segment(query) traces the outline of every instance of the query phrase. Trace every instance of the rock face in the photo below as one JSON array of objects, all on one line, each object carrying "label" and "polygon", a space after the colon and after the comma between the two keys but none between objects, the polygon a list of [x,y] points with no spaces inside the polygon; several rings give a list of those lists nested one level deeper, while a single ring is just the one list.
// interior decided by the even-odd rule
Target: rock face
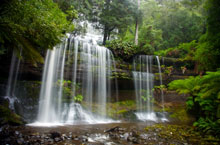
[{"label": "rock face", "polygon": [[[36,119],[36,115],[38,110],[38,106],[41,81],[42,75],[43,65],[39,64],[35,67],[29,63],[25,62],[21,62],[20,67],[18,74],[18,79],[15,92],[16,97],[20,100],[19,103],[15,104],[16,112],[21,115],[27,122],[31,122]],[[118,95],[113,89],[110,97],[110,102],[131,100],[135,100],[135,91],[133,79],[132,74],[133,67],[131,62],[116,61],[116,70],[113,71],[113,75],[111,83],[112,87],[110,88],[115,88],[115,83],[114,79],[117,79],[118,89]],[[168,83],[174,80],[187,78],[187,77],[192,75],[196,75],[190,67],[186,68],[186,63],[189,64],[189,62],[183,62],[176,59],[165,58],[161,60],[161,66],[163,82],[163,85],[167,86]],[[0,95],[2,99],[5,94],[6,87],[10,66],[10,57],[6,58],[1,58],[0,65]],[[164,91],[164,99],[165,103],[169,102],[173,103],[177,102],[182,103],[186,101],[187,96],[182,95],[178,95],[178,94],[172,91]],[[160,82],[158,74],[158,67],[156,63],[153,66],[153,70],[155,77],[154,85],[159,87]],[[157,102],[161,102],[161,95],[159,90],[154,92],[155,99]],[[69,72],[68,74],[72,74],[73,70],[67,63],[66,67]],[[77,69],[81,74],[86,72],[81,69]],[[68,76],[64,79],[69,79],[70,75],[66,75]],[[85,79],[79,77],[78,79]],[[81,66],[78,67],[81,68]]]},{"label": "rock face", "polygon": [[11,110],[9,108],[9,104],[7,100],[4,100],[0,99],[0,115],[1,113],[0,118],[0,126],[7,125],[5,124],[12,125],[21,125],[25,123],[21,117]]}]

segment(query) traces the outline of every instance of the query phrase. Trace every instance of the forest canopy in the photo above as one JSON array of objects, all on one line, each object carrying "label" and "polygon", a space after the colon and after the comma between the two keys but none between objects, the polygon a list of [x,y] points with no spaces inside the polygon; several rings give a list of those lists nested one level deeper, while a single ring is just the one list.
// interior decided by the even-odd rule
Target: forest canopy
[{"label": "forest canopy", "polygon": [[[219,2],[214,0],[195,0],[191,1],[185,0],[177,0],[179,1],[167,0],[163,1],[159,0],[110,0],[46,0],[42,1],[38,0],[2,0],[0,8],[0,33],[0,41],[1,45],[0,54],[3,54],[7,50],[15,50],[19,56],[22,49],[22,56],[33,62],[44,62],[40,53],[43,53],[43,50],[51,49],[60,42],[67,32],[75,34],[81,34],[85,33],[86,26],[79,25],[79,22],[84,21],[92,22],[95,27],[103,32],[103,44],[107,46],[114,46],[116,50],[122,49],[126,51],[127,47],[123,46],[120,48],[121,44],[116,43],[116,38],[124,44],[129,43],[129,55],[142,54],[154,54],[162,56],[168,56],[175,53],[177,58],[194,61],[199,71],[210,70],[214,70],[219,67],[219,16]],[[186,48],[188,42],[191,47],[190,49]],[[73,32],[73,22],[75,26],[75,30]],[[196,43],[196,46],[190,44],[191,43]]]},{"label": "forest canopy", "polygon": [[64,37],[64,34],[69,31],[72,31],[74,27],[73,26],[72,22],[67,20],[68,15],[63,12],[59,9],[58,5],[51,0],[43,0],[45,1],[37,0],[4,0],[1,1],[0,12],[1,17],[0,18],[0,48],[1,46],[0,52],[2,53],[9,50],[15,50],[19,57],[23,56],[27,59],[33,63],[39,62],[43,62],[43,59],[41,55],[42,50],[51,49],[58,43],[61,42],[61,38]]}]

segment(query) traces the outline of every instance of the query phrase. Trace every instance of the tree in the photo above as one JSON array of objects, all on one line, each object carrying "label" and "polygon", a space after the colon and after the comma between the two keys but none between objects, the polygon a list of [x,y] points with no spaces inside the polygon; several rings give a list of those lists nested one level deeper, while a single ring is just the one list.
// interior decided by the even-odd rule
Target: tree
[{"label": "tree", "polygon": [[67,31],[73,30],[73,26],[71,22],[67,21],[67,14],[65,14],[58,8],[57,4],[53,3],[52,0],[43,0],[45,1],[35,0],[2,0],[0,8],[0,43],[1,49],[12,49],[18,52],[18,56],[22,50],[22,57],[29,60],[34,64],[38,62],[43,62],[43,58],[40,54],[41,51],[48,49],[53,49],[54,46],[61,41],[61,39]]},{"label": "tree", "polygon": [[157,50],[161,47],[162,39],[162,31],[155,28],[154,27],[153,25],[148,25],[147,24],[143,25],[140,29],[140,33],[141,32],[139,35],[139,52],[141,52],[145,54],[153,54],[155,50]]},{"label": "tree", "polygon": [[205,7],[207,14],[207,30],[205,34],[200,38],[199,45],[196,52],[195,58],[199,65],[199,69],[202,70],[215,70],[220,67],[220,28],[220,8],[219,10],[220,5],[220,1],[218,0],[210,0],[205,2]]},{"label": "tree", "polygon": [[[136,23],[135,32],[135,45],[138,45],[138,36],[139,24],[139,20],[137,15],[136,19]],[[140,8],[140,0],[137,0],[138,2],[137,1],[138,5],[138,12]]]},{"label": "tree", "polygon": [[185,7],[178,2],[166,1],[164,2],[163,2],[160,8],[161,13],[160,14],[159,20],[156,20],[156,28],[161,29],[163,32],[162,36],[164,41],[162,45],[163,49],[168,49],[166,48],[174,47],[181,43],[184,43],[189,42],[193,40],[198,40],[204,31],[204,20],[200,14],[200,13],[191,10]]},{"label": "tree", "polygon": [[98,28],[103,30],[104,37],[103,38],[103,44],[105,44],[106,40],[109,40],[112,31],[117,29],[119,32],[122,31],[127,28],[127,26],[133,22],[133,18],[135,9],[135,5],[129,0],[106,0],[102,9],[101,10],[100,14],[97,19],[96,21],[98,22],[97,26]]}]

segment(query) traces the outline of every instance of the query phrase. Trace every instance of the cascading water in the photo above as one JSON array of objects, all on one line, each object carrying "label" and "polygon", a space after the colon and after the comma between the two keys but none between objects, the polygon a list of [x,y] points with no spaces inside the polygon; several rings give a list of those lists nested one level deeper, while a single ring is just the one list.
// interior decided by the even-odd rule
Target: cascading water
[{"label": "cascading water", "polygon": [[[153,89],[154,87],[154,80],[155,76],[153,72],[153,64],[154,56],[142,55],[138,56],[140,57],[135,58],[133,63],[134,71],[131,73],[133,73],[134,85],[135,83],[136,100],[137,108],[138,112],[136,112],[136,115],[139,120],[145,121],[149,120],[153,121],[157,121],[160,119],[161,121],[165,121],[166,120],[164,116],[164,114],[162,118],[158,118],[156,114],[153,109],[154,95]],[[157,56],[156,56],[160,78],[160,85],[162,85],[162,77],[161,73],[159,57]],[[161,89],[161,100],[162,105],[164,103],[164,99],[163,90]],[[164,112],[164,108],[163,106],[163,110]]]},{"label": "cascading water", "polygon": [[[37,122],[31,125],[41,125],[66,124],[85,123],[105,123],[113,121],[106,118],[106,102],[108,101],[108,97],[110,97],[111,87],[111,70],[114,65],[114,61],[112,53],[106,48],[101,46],[97,45],[97,40],[98,42],[100,36],[87,33],[85,37],[76,37],[69,35],[63,42],[63,43],[57,46],[52,50],[48,50],[45,62],[42,83],[40,95],[39,108]],[[83,96],[84,108],[73,98],[79,96]],[[65,93],[67,86],[71,86],[71,94],[67,95]],[[72,82],[64,80],[66,79],[70,80]],[[91,112],[98,112],[95,114]]]},{"label": "cascading water", "polygon": [[[161,94],[161,103],[162,105],[163,115],[161,119],[163,121],[168,121],[165,116],[164,113],[165,112],[164,105],[164,94],[163,89],[164,88],[160,88]],[[159,56],[156,56],[157,61],[158,65],[158,69],[160,78],[160,86],[162,87],[163,83],[162,75],[160,63]],[[163,60],[164,62],[164,57]]]},{"label": "cascading water", "polygon": [[14,105],[14,104],[16,101],[19,102],[18,98],[16,97],[14,93],[15,91],[17,80],[19,67],[20,65],[20,59],[18,59],[14,51],[12,57],[11,61],[10,70],[8,80],[6,92],[6,96],[4,98],[9,100],[9,108],[14,111],[15,110]]}]

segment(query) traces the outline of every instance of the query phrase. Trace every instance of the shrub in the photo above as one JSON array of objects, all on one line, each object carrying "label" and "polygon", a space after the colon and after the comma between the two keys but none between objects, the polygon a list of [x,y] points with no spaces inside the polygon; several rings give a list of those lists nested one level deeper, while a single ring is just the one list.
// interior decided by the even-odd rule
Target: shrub
[{"label": "shrub", "polygon": [[123,41],[119,39],[120,40],[115,40],[109,41],[106,43],[106,47],[110,49],[113,53],[115,57],[120,58],[122,58],[124,60],[129,60],[136,52],[136,46],[133,46],[135,45],[129,42]]},{"label": "shrub", "polygon": [[195,77],[191,77],[187,79],[183,80],[176,80],[172,82],[169,84],[169,88],[175,90],[179,93],[189,94],[190,96],[186,102],[188,111],[192,113],[196,116],[197,120],[194,124],[196,127],[205,133],[210,133],[219,137],[220,135],[220,68],[218,71],[214,72],[207,72],[207,74],[201,77],[199,76]]}]

